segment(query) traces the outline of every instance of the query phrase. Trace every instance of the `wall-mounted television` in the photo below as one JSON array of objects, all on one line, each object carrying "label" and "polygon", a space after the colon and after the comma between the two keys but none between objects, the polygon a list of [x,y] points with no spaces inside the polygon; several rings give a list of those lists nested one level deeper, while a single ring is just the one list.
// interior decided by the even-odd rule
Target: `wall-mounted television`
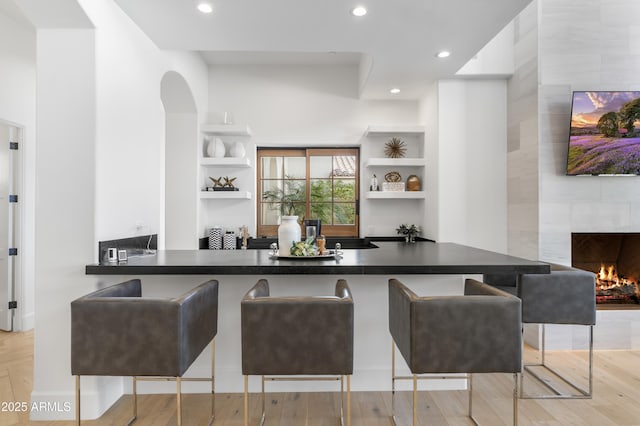
[{"label": "wall-mounted television", "polygon": [[574,91],[571,112],[571,123],[567,161],[567,175],[640,175],[640,91]]}]

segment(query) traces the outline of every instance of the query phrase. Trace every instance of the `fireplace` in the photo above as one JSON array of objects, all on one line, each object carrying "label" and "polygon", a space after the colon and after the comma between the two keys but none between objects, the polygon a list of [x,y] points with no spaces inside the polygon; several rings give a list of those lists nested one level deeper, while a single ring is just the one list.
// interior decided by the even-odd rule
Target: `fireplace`
[{"label": "fireplace", "polygon": [[636,304],[640,303],[639,281],[640,277],[640,233],[572,233],[572,266],[581,269],[596,272],[596,303],[601,304]]}]

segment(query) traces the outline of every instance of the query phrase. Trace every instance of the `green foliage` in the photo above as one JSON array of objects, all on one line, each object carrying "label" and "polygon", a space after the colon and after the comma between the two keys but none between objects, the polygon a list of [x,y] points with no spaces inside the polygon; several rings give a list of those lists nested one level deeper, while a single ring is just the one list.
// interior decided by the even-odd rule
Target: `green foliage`
[{"label": "green foliage", "polygon": [[[355,179],[335,179],[332,187],[332,179],[315,179],[310,181],[309,208],[310,217],[317,218],[326,224],[355,224]],[[282,215],[296,215],[302,218],[306,216],[306,193],[304,181],[300,180],[284,179],[284,189],[269,190],[264,192],[262,198],[264,202],[268,203]]]},{"label": "green foliage", "polygon": [[599,131],[604,135],[608,137],[613,137],[618,136],[619,132],[620,117],[618,113],[614,112],[609,112],[601,116],[596,126]]},{"label": "green foliage", "polygon": [[634,123],[640,119],[640,98],[631,101],[622,106],[619,113],[621,122],[623,126],[628,132],[628,136],[632,135],[634,131]]},{"label": "green foliage", "polygon": [[397,234],[400,235],[414,236],[419,235],[420,231],[419,227],[414,224],[409,225],[405,224],[401,224],[396,230]]}]

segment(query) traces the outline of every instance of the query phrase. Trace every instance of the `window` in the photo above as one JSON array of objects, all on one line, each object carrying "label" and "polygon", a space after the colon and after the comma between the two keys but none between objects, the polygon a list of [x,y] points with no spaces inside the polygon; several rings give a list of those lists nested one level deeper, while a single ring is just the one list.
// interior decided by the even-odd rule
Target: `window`
[{"label": "window", "polygon": [[276,236],[281,215],[297,215],[300,219],[320,219],[322,223],[322,234],[329,236],[358,236],[358,202],[359,150],[355,148],[271,149],[258,148],[258,187],[257,208],[258,213],[257,236]]}]

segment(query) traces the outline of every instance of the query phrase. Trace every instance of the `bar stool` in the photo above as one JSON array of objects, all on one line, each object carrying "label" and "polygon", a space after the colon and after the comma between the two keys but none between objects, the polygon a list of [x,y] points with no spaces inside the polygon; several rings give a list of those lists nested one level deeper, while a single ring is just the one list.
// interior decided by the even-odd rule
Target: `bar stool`
[{"label": "bar stool", "polygon": [[[350,380],[353,370],[353,335],[354,313],[352,296],[346,280],[338,280],[335,287],[335,296],[285,297],[270,297],[268,280],[262,279],[243,297],[241,304],[242,370],[244,377],[244,402],[245,426],[249,425],[248,402],[248,375],[260,375],[262,384],[261,399],[262,407],[261,426],[265,421],[265,376],[273,376],[266,379],[270,381],[283,380],[339,380],[341,384],[341,421],[344,425],[344,376],[346,376],[347,392],[346,424],[350,426]],[[277,377],[302,375],[311,377]]]},{"label": "bar stool", "polygon": [[[417,425],[417,379],[467,379],[469,393],[468,406],[469,416],[476,425],[478,424],[473,415],[472,373],[513,373],[514,382],[513,397],[513,424],[517,425],[518,414],[517,393],[518,374],[521,370],[522,351],[521,320],[521,303],[518,298],[475,280],[466,279],[464,296],[420,297],[396,279],[389,279],[389,327],[392,338],[392,421],[397,424],[395,409],[395,380],[413,380],[413,426]],[[407,376],[395,376],[395,349],[396,345],[413,375]],[[466,373],[466,377],[456,376],[418,376],[431,373],[443,374],[452,373]]]},{"label": "bar stool", "polygon": [[[137,418],[137,399],[136,384],[138,380],[175,380],[177,395],[177,424],[182,425],[181,400],[181,381],[211,381],[211,423],[215,416],[214,391],[214,338],[217,332],[218,290],[218,281],[210,280],[175,299],[145,298],[141,297],[141,283],[139,279],[134,279],[93,292],[71,302],[71,369],[76,378],[76,423],[80,426],[80,377],[85,375],[96,376],[133,376],[133,415],[127,424],[131,424]],[[185,372],[211,341],[211,378],[181,378]]]},{"label": "bar stool", "polygon": [[[524,370],[552,393],[546,394],[529,394],[524,392],[524,374],[520,386],[520,397],[525,398],[546,398],[587,399],[592,397],[593,381],[593,327],[596,321],[595,286],[595,274],[585,271],[561,265],[551,264],[551,274],[524,274],[519,277],[514,274],[503,274],[485,275],[483,281],[516,295],[522,299],[522,323],[542,324],[541,345],[539,351],[540,363],[524,364]],[[546,364],[545,324],[582,325],[589,327],[588,371],[587,390],[570,381],[555,369]],[[548,378],[546,380],[535,371],[536,366],[551,374],[570,387],[572,393],[562,389]]]}]

